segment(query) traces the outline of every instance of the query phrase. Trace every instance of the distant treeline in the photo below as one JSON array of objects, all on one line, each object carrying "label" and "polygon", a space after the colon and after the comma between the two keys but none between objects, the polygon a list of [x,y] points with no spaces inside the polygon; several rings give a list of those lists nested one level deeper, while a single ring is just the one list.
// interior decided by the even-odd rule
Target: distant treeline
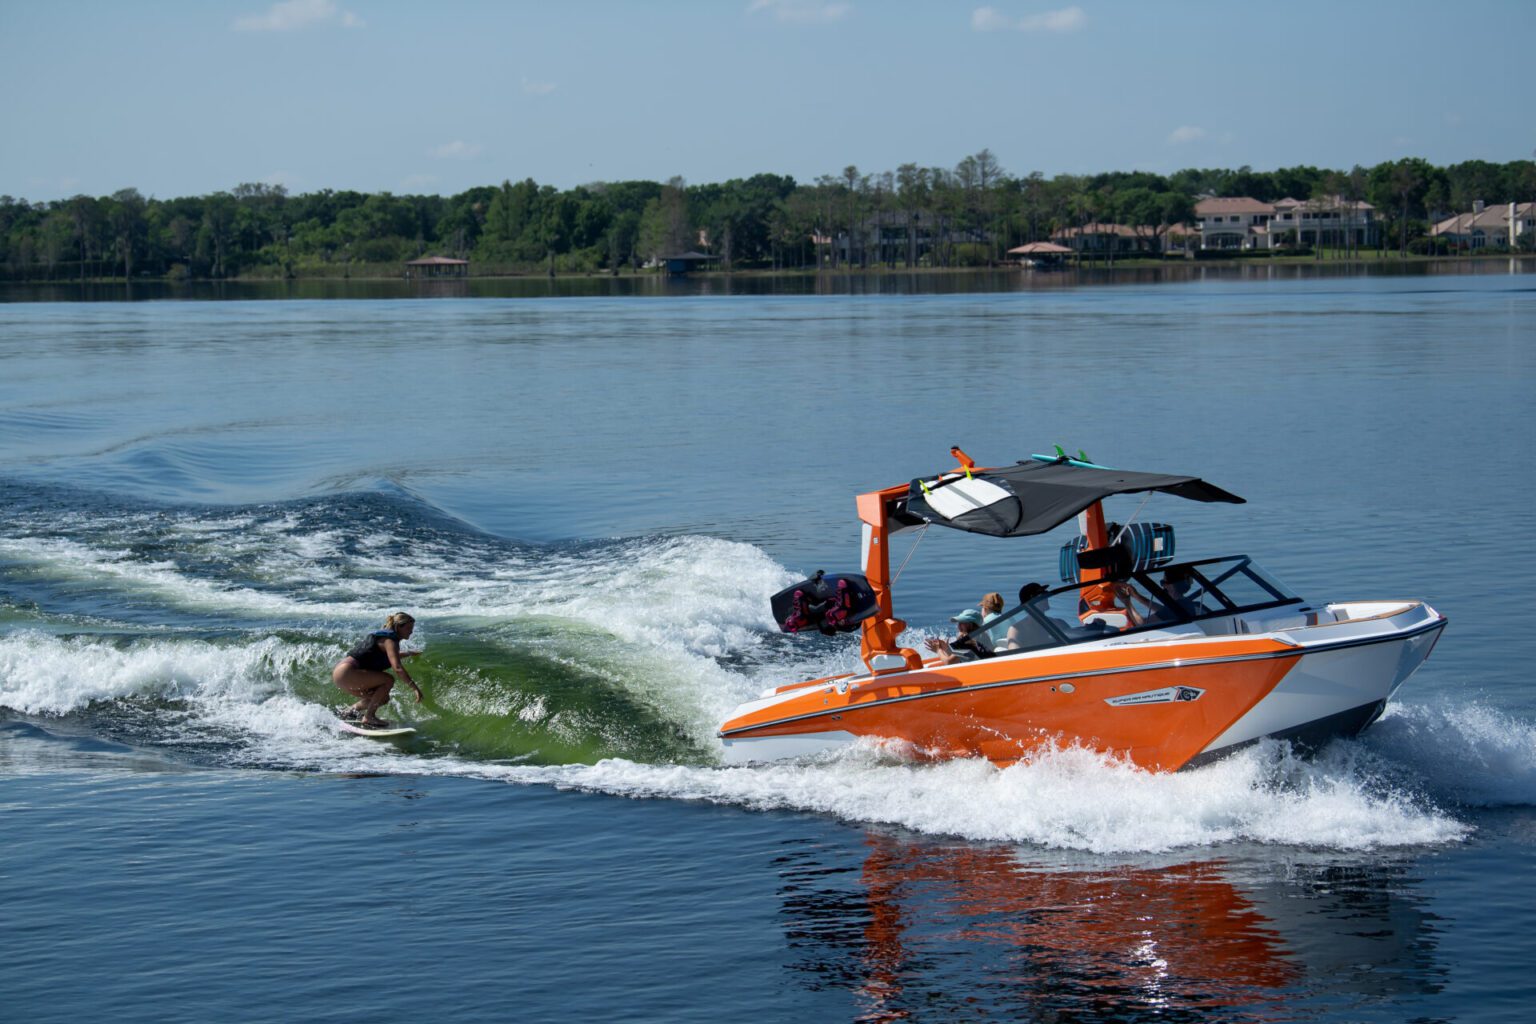
[{"label": "distant treeline", "polygon": [[282,186],[246,184],[204,196],[156,199],[129,187],[109,195],[35,203],[0,195],[0,276],[15,280],[153,276],[206,278],[330,275],[396,264],[425,254],[469,258],[478,272],[598,272],[641,267],[664,255],[702,250],[726,268],[980,266],[999,260],[1010,246],[1049,238],[1056,229],[1095,222],[1125,223],[1156,233],[1164,226],[1193,219],[1193,204],[1200,195],[1364,199],[1378,208],[1389,247],[1409,250],[1434,219],[1470,208],[1474,202],[1536,201],[1536,163],[1526,160],[1500,164],[1474,160],[1439,168],[1415,157],[1344,171],[1302,166],[1273,170],[1186,169],[1166,176],[1145,172],[1013,176],[986,149],[949,168],[908,165],[869,175],[852,166],[807,184],[773,173],[703,185],[643,181],[591,183],[564,191],[528,180],[475,187],[451,197],[329,190],[290,196]]}]

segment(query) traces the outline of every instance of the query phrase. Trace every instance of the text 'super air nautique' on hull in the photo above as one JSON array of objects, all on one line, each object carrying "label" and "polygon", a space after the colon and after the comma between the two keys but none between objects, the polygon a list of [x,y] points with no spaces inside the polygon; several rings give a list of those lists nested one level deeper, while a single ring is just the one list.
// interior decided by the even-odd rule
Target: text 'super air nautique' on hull
[{"label": "text 'super air nautique' on hull", "polygon": [[[1171,771],[1203,763],[1267,736],[1314,742],[1358,733],[1379,716],[1387,700],[1429,655],[1447,620],[1421,600],[1385,600],[1308,604],[1241,555],[1175,562],[1172,528],[1150,522],[1123,527],[1106,521],[1102,501],[1112,495],[1157,491],[1196,501],[1242,503],[1243,499],[1195,477],[1119,471],[1064,457],[1037,456],[1008,467],[979,469],[957,448],[958,469],[857,496],[863,531],[864,575],[818,576],[775,597],[775,616],[786,630],[861,631],[865,671],[782,686],[740,706],[719,730],[727,761],[739,764],[830,752],[864,738],[903,741],[925,757],[984,757],[1008,765],[1046,747],[1077,744],[1127,759],[1146,769]],[[945,664],[898,643],[907,624],[893,615],[889,540],[897,532],[936,525],[1000,537],[1040,535],[1076,516],[1081,534],[1060,551],[1061,586],[1025,585],[1016,606],[987,621],[978,634],[985,658]]]}]

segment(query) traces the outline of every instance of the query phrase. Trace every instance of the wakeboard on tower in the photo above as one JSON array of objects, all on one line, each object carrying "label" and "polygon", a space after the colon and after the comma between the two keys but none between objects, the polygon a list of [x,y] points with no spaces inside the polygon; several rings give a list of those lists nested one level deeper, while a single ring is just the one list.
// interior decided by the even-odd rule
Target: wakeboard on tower
[{"label": "wakeboard on tower", "polygon": [[877,614],[879,607],[874,592],[866,577],[858,574],[828,574],[819,570],[813,577],[795,584],[770,598],[773,616],[783,632],[794,633],[814,629],[826,635],[856,631],[863,621]]}]

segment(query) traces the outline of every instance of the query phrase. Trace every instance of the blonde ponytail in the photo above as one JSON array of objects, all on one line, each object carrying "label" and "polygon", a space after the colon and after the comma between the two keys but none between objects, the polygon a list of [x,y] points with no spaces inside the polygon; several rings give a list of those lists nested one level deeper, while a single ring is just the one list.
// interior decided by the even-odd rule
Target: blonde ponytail
[{"label": "blonde ponytail", "polygon": [[413,624],[415,620],[412,616],[404,612],[397,612],[390,615],[386,620],[384,625],[387,630],[393,631],[397,631],[402,627],[406,625]]}]

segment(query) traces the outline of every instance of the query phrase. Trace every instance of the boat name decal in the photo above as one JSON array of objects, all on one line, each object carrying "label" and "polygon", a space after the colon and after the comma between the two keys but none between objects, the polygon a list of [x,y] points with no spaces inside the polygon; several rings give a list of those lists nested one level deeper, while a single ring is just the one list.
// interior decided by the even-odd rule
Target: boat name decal
[{"label": "boat name decal", "polygon": [[1153,690],[1123,695],[1106,699],[1106,703],[1115,707],[1195,701],[1206,691],[1198,688],[1186,686],[1172,686]]}]

